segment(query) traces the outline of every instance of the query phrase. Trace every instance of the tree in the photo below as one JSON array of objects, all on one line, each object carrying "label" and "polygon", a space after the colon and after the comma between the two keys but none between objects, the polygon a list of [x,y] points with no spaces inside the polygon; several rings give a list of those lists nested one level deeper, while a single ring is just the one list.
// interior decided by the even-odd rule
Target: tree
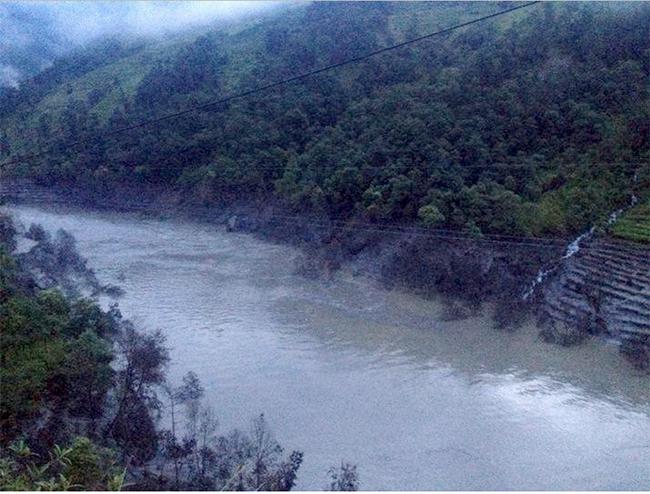
[{"label": "tree", "polygon": [[330,479],[330,483],[327,490],[334,491],[357,491],[359,488],[359,480],[356,465],[342,462],[340,467],[331,467],[328,472]]},{"label": "tree", "polygon": [[[199,429],[202,435],[202,445],[198,448],[207,448],[207,443],[212,433],[211,412],[207,411],[201,414],[201,422],[199,422],[200,400],[204,392],[197,375],[190,370],[182,379],[183,384],[175,389],[166,382],[163,386],[168,398],[171,422],[171,429],[170,434],[162,434],[165,441],[164,449],[167,455],[174,463],[175,486],[180,486],[181,464],[182,459],[193,453],[195,456],[194,461],[198,470],[205,471],[201,463],[201,450],[197,449]],[[186,417],[185,438],[181,445],[178,440],[176,424],[176,407],[179,403],[186,407]]]},{"label": "tree", "polygon": [[427,226],[434,226],[444,222],[445,217],[435,205],[430,204],[422,207],[418,211],[418,218]]},{"label": "tree", "polygon": [[125,454],[138,462],[146,461],[155,454],[157,435],[148,409],[159,407],[155,388],[163,383],[165,378],[164,368],[168,361],[168,352],[164,345],[165,338],[160,331],[149,333],[138,332],[129,321],[122,321],[120,332],[116,339],[118,361],[120,365],[116,373],[116,411],[113,419],[106,428],[106,435],[114,438],[123,449]]},{"label": "tree", "polygon": [[[258,416],[252,423],[249,434],[235,430],[224,436],[217,436],[217,421],[211,408],[202,406],[200,402],[203,393],[203,389],[196,375],[189,371],[183,379],[183,384],[176,388],[166,386],[172,416],[172,431],[163,431],[159,434],[161,449],[159,469],[163,480],[157,488],[169,488],[163,474],[168,463],[173,463],[174,478],[171,484],[176,489],[223,490],[289,490],[294,487],[298,471],[303,459],[303,452],[293,451],[288,458],[283,457],[283,449],[273,436],[263,415]],[[175,407],[180,404],[186,405],[188,421],[186,433],[182,440],[176,435],[175,416]]]},{"label": "tree", "polygon": [[113,357],[113,353],[110,344],[90,329],[86,329],[78,338],[69,343],[69,348],[65,363],[66,371],[66,378],[70,394],[72,398],[71,409],[74,414],[91,418],[94,427],[95,420],[102,414],[105,396],[112,384],[113,371],[110,366]]},{"label": "tree", "polygon": [[183,385],[176,390],[177,401],[185,405],[186,411],[186,434],[189,439],[196,440],[198,429],[198,419],[199,415],[200,401],[204,393],[204,390],[197,376],[194,372],[190,371],[183,377]]}]

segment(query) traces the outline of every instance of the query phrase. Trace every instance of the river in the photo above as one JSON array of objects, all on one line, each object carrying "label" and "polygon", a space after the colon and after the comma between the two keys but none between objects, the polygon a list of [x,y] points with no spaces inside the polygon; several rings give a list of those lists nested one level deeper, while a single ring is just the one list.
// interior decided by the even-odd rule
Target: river
[{"label": "river", "polygon": [[9,208],[23,223],[39,222],[48,230],[66,229],[77,238],[79,249],[103,283],[119,284],[126,292],[118,301],[123,314],[142,327],[164,331],[172,360],[168,374],[174,383],[188,370],[196,371],[206,390],[206,400],[216,409],[222,433],[234,427],[247,427],[253,417],[263,411],[279,442],[287,449],[303,449],[306,458],[299,474],[299,489],[325,488],[327,468],[344,460],[358,464],[362,489],[529,490],[650,489],[650,380],[624,361],[613,344],[594,341],[569,349],[542,343],[532,322],[513,332],[494,330],[488,313],[460,321],[441,321],[441,303],[378,287],[368,280],[341,273],[328,283],[295,275],[296,250],[210,225],[178,220],[145,218],[135,214],[100,212],[70,208],[20,205]]}]

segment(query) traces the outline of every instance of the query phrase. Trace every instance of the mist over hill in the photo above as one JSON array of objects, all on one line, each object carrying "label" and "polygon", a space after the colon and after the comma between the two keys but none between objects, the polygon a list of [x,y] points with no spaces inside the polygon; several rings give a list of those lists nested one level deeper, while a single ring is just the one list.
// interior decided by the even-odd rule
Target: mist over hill
[{"label": "mist over hill", "polygon": [[17,87],[21,80],[28,78],[48,66],[58,57],[104,38],[151,38],[174,34],[184,30],[212,24],[218,21],[231,21],[262,14],[278,7],[278,2],[257,2],[253,1],[231,2],[167,2],[163,1],[133,2],[121,0],[92,2],[60,1],[12,2],[0,3],[0,86]]}]

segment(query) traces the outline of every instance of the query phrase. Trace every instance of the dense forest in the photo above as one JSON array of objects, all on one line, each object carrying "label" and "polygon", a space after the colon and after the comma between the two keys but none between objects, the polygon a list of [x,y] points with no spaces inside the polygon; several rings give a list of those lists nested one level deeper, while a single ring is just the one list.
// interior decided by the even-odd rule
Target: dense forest
[{"label": "dense forest", "polygon": [[[650,7],[646,4],[589,3],[540,4],[267,92],[110,137],[103,133],[332,63],[513,6],[508,3],[363,3],[310,4],[288,9],[239,26],[192,33],[161,43],[110,41],[65,58],[16,89],[5,89],[0,98],[0,156],[5,162],[24,154],[46,150],[48,154],[7,166],[3,173],[34,178],[44,184],[72,184],[111,191],[122,184],[163,185],[181,192],[185,201],[212,205],[270,196],[292,210],[338,218],[519,235],[563,235],[583,230],[629,202],[633,193],[644,203],[650,193],[648,77],[650,66]],[[645,216],[620,235],[646,239]]]},{"label": "dense forest", "polygon": [[[66,233],[62,232],[54,240],[36,225],[20,235],[10,218],[0,214],[0,467],[0,490],[113,490],[126,489],[149,490],[289,490],[294,487],[303,456],[302,452],[294,451],[287,455],[273,436],[263,414],[252,421],[250,431],[235,430],[220,435],[215,411],[203,403],[203,387],[194,373],[188,372],[178,386],[167,381],[165,370],[169,358],[161,332],[143,332],[123,318],[116,306],[107,311],[101,309],[94,300],[80,296],[66,296],[57,288],[43,288],[34,276],[33,252],[48,253],[57,278],[70,262],[77,264],[80,258]],[[344,463],[329,470],[330,490],[357,490],[356,466]],[[29,238],[34,244],[28,252],[15,253],[18,237]],[[46,264],[38,262],[39,271]]]}]

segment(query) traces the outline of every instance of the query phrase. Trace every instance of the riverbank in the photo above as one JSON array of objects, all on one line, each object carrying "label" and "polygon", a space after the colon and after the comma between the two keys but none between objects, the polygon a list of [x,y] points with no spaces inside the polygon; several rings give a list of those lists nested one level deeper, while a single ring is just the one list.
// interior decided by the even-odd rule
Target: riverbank
[{"label": "riverbank", "polygon": [[[516,328],[526,317],[538,317],[544,327],[542,335],[550,342],[568,345],[578,343],[593,335],[620,338],[621,322],[595,331],[585,327],[584,318],[594,321],[600,317],[596,306],[587,304],[585,310],[559,319],[549,309],[549,298],[562,289],[563,268],[535,289],[530,297],[524,297],[541,268],[562,259],[565,247],[560,244],[543,245],[504,240],[494,241],[444,235],[427,235],[418,230],[392,228],[388,230],[367,224],[359,225],[337,223],[321,217],[297,216],[282,205],[268,200],[243,201],[217,205],[183,201],[180,191],[151,187],[124,187],[117,190],[93,191],[76,187],[45,188],[28,182],[15,182],[2,185],[0,196],[19,202],[59,203],[97,209],[135,212],[152,217],[185,218],[222,226],[232,232],[245,232],[266,240],[298,247],[303,254],[297,259],[296,269],[301,275],[327,280],[339,269],[370,277],[385,286],[404,289],[426,298],[442,295],[448,299],[447,318],[462,319],[477,313],[482,304],[489,303],[496,307],[494,325],[499,328]],[[637,366],[648,366],[648,340],[638,339],[624,339],[626,353]]]},{"label": "riverbank", "polygon": [[[15,202],[65,204],[104,210],[137,212],[155,217],[185,218],[224,226],[230,231],[251,233],[261,238],[300,247],[305,255],[300,271],[309,276],[328,276],[344,265],[356,272],[371,276],[388,286],[401,286],[427,297],[444,293],[475,303],[505,299],[519,299],[540,267],[562,252],[562,246],[551,245],[539,246],[506,242],[495,242],[462,236],[428,234],[398,226],[388,229],[368,223],[334,222],[325,217],[298,215],[276,201],[262,199],[206,205],[184,200],[180,191],[151,187],[135,187],[96,191],[74,187],[42,187],[26,181],[17,181],[0,185],[0,196]],[[519,308],[529,305],[516,303]]]}]

